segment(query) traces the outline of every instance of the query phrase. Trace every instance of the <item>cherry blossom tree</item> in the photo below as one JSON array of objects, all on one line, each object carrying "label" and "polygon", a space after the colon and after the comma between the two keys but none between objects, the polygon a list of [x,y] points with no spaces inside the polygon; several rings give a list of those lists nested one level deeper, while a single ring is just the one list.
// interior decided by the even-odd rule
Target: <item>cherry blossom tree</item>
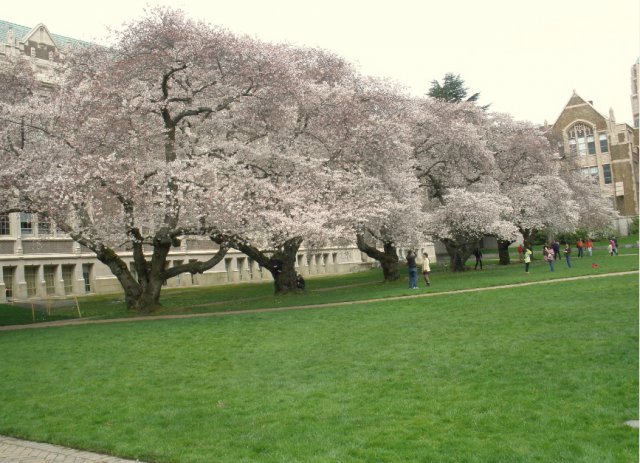
[{"label": "cherry blossom tree", "polygon": [[498,193],[480,190],[476,187],[470,190],[455,188],[450,189],[437,203],[429,218],[427,229],[432,236],[442,241],[445,246],[450,257],[450,267],[452,271],[463,271],[465,262],[484,236],[494,236],[504,239],[512,239],[518,232],[514,224],[507,219],[512,210],[510,201],[504,196]]},{"label": "cherry blossom tree", "polygon": [[[459,203],[470,196],[460,195],[460,191],[490,193],[486,198],[496,203],[487,207],[510,204],[509,208],[501,207],[501,223],[509,222],[516,226],[526,240],[530,240],[537,231],[544,230],[550,234],[574,229],[578,219],[578,210],[569,186],[558,173],[558,161],[543,133],[529,122],[517,121],[507,114],[490,113],[458,105],[445,105],[422,113],[430,116],[417,132],[415,145],[420,162],[417,172],[429,192],[430,199],[446,209],[452,205],[444,197],[454,189],[458,190],[457,207],[462,210],[473,208],[475,199],[465,206]],[[477,242],[472,233],[465,241],[459,232],[456,239],[443,240],[452,260],[452,270],[457,270],[471,253]],[[496,229],[500,234],[486,233],[497,238],[501,263],[509,264],[508,247],[517,237],[504,227],[496,227],[495,213],[484,216],[491,227],[479,229]],[[456,227],[462,231],[477,227],[477,218],[469,216],[469,225]],[[434,136],[424,137],[428,125],[439,127]],[[436,142],[444,133],[444,141]]]},{"label": "cherry blossom tree", "polygon": [[400,277],[397,247],[416,247],[427,239],[424,230],[426,197],[422,191],[415,173],[415,163],[406,113],[413,103],[400,89],[386,83],[369,81],[369,92],[359,100],[365,114],[374,115],[366,129],[362,128],[362,146],[358,158],[353,160],[353,164],[358,163],[362,175],[369,180],[361,184],[361,199],[355,218],[357,222],[356,243],[360,250],[380,263],[385,281],[395,281]]},{"label": "cherry blossom tree", "polygon": [[437,100],[415,99],[410,113],[411,137],[416,174],[429,199],[440,198],[451,188],[466,188],[478,182],[490,175],[494,165],[493,152],[487,147],[486,124],[486,113],[472,103],[453,103]]},{"label": "cherry blossom tree", "polygon": [[[487,144],[488,119],[484,110],[469,102],[454,103],[438,100],[415,99],[410,115],[411,137],[416,175],[428,201],[426,210],[438,212],[431,215],[426,227],[434,237],[442,239],[450,257],[452,271],[464,270],[464,263],[475,247],[479,238],[475,230],[501,229],[490,224],[496,223],[495,214],[481,216],[490,222],[480,226],[478,216],[469,216],[469,224],[458,223],[454,228],[451,224],[433,224],[432,220],[441,220],[452,207],[462,211],[471,210],[478,205],[477,199],[468,191],[475,191],[484,199],[497,201],[496,205],[488,205],[489,209],[505,203],[491,181],[495,165],[495,159]],[[465,206],[460,203],[469,199],[469,204]],[[462,220],[466,216],[462,215],[455,220]],[[491,195],[483,194],[489,188]],[[468,231],[468,237],[463,236]]]},{"label": "cherry blossom tree", "polygon": [[[544,230],[554,233],[570,230],[576,227],[577,209],[570,190],[558,173],[558,161],[542,131],[529,122],[515,120],[510,114],[490,113],[488,117],[488,145],[494,154],[494,168],[492,178],[501,193],[512,201],[513,208],[509,218],[518,228],[525,241],[530,242],[538,232]],[[509,247],[513,240],[497,239],[500,265],[510,264]]]},{"label": "cherry blossom tree", "polygon": [[611,201],[602,195],[599,186],[590,176],[586,177],[581,174],[579,169],[565,159],[562,164],[559,174],[570,190],[577,209],[577,215],[575,228],[583,230],[590,234],[601,234],[608,233],[612,230],[615,220],[620,217],[619,213],[615,210]]},{"label": "cherry blossom tree", "polygon": [[[515,120],[508,114],[493,113],[489,115],[490,127],[488,144],[495,154],[495,169],[494,180],[499,183],[500,191],[512,200],[514,208],[511,220],[519,228],[524,240],[530,242],[541,234],[545,234],[547,239],[551,241],[559,233],[571,232],[579,228],[601,230],[609,227],[615,215],[598,190],[590,181],[577,174],[578,170],[571,160],[561,159],[552,149],[542,129],[528,122]],[[500,263],[509,264],[508,241],[498,240]]]},{"label": "cherry blossom tree", "polygon": [[[31,97],[14,106],[3,108],[3,165],[7,165],[6,175],[13,175],[11,191],[19,191],[22,206],[48,215],[73,239],[95,252],[98,259],[109,267],[124,289],[127,306],[143,313],[158,307],[162,282],[183,272],[203,272],[221,260],[228,246],[225,242],[210,260],[166,268],[168,251],[189,236],[209,237],[236,226],[238,190],[247,195],[260,179],[248,161],[261,152],[260,143],[248,143],[250,134],[264,134],[264,128],[287,117],[291,90],[295,78],[283,46],[269,45],[186,19],[179,11],[158,8],[143,19],[126,27],[113,47],[92,47],[69,53],[64,66],[59,69],[59,86],[48,98]],[[117,251],[132,248],[137,277],[133,275]],[[28,114],[31,120],[24,128],[26,143],[19,145],[21,123]]]},{"label": "cherry blossom tree", "polygon": [[358,75],[344,60],[326,51],[314,49],[289,49],[289,60],[297,72],[297,84],[289,102],[288,115],[277,128],[270,124],[268,136],[260,138],[261,151],[259,157],[243,160],[255,171],[262,183],[262,188],[253,189],[250,197],[242,197],[239,217],[251,218],[233,226],[230,234],[219,234],[215,239],[220,242],[228,241],[272,273],[276,293],[296,292],[296,255],[302,243],[314,247],[328,242],[337,243],[344,242],[346,236],[353,234],[353,210],[356,205],[361,176],[353,161],[358,158],[364,137],[360,135],[364,123],[370,116],[356,109],[360,96]]}]

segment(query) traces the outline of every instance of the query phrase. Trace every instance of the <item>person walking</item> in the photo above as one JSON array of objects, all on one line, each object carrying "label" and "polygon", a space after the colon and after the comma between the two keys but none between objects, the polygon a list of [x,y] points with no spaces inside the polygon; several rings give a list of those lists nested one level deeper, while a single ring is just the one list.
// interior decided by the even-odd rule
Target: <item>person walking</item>
[{"label": "person walking", "polygon": [[544,249],[543,253],[544,257],[544,260],[548,262],[550,267],[550,271],[554,273],[554,266],[555,254],[552,246],[545,246]]},{"label": "person walking", "polygon": [[424,252],[423,254],[422,271],[424,278],[426,286],[429,287],[430,285],[430,260],[428,254],[429,253]]},{"label": "person walking", "polygon": [[525,273],[529,273],[529,268],[531,260],[532,252],[529,246],[525,246],[524,254],[524,258],[523,258],[525,265]]},{"label": "person walking", "polygon": [[552,248],[554,252],[554,259],[561,259],[560,248],[560,244],[558,240],[555,240],[552,246]]},{"label": "person walking", "polygon": [[591,239],[592,238],[587,238],[586,245],[587,252],[589,257],[592,257],[593,247],[593,243]]},{"label": "person walking", "polygon": [[612,248],[612,254],[618,255],[618,243],[616,238],[614,236],[610,241]]},{"label": "person walking", "polygon": [[578,257],[581,258],[582,258],[584,254],[584,249],[583,251],[584,244],[581,238],[578,238],[576,245],[578,252]]},{"label": "person walking", "polygon": [[407,264],[409,271],[409,289],[418,289],[418,275],[415,252],[413,250],[409,250],[406,257]]},{"label": "person walking", "polygon": [[563,250],[564,253],[568,268],[571,268],[571,251],[570,244],[567,242],[565,245],[564,252]]},{"label": "person walking", "polygon": [[476,259],[475,264],[474,270],[477,270],[478,265],[480,266],[480,270],[482,270],[482,253],[480,249],[478,248],[476,248],[473,253]]},{"label": "person walking", "polygon": [[524,248],[522,244],[519,244],[517,250],[519,258],[519,262],[524,262]]}]

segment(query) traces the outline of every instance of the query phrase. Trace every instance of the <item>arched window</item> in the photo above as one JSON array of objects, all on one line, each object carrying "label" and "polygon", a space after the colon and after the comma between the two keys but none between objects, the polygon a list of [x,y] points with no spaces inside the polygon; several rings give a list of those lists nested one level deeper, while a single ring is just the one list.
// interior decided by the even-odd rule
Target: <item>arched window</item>
[{"label": "arched window", "polygon": [[596,154],[593,128],[579,121],[568,129],[567,134],[569,141],[570,153],[577,154],[583,156],[587,154]]}]

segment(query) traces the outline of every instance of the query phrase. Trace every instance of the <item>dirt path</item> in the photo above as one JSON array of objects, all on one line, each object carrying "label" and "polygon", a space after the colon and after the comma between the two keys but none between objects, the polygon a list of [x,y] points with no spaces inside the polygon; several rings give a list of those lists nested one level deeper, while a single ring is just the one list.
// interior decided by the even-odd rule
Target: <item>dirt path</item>
[{"label": "dirt path", "polygon": [[130,322],[160,320],[196,318],[213,317],[272,312],[280,312],[293,310],[316,309],[391,301],[407,300],[482,291],[489,291],[515,287],[551,284],[595,278],[613,277],[640,273],[636,270],[631,271],[580,276],[505,285],[438,292],[419,293],[410,295],[394,296],[384,298],[366,299],[354,301],[337,302],[321,304],[254,309],[227,311],[210,313],[163,315],[130,317],[98,320],[86,319],[66,320],[20,325],[0,326],[0,331],[10,331],[65,326]]}]

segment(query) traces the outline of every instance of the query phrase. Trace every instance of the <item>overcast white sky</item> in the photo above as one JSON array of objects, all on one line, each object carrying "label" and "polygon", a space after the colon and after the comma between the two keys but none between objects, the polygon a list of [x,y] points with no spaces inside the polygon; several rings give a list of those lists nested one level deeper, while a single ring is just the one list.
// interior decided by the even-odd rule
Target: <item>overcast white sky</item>
[{"label": "overcast white sky", "polygon": [[42,22],[54,33],[85,40],[97,40],[106,35],[107,28],[118,29],[125,23],[141,17],[146,6],[166,4],[185,10],[189,16],[269,41],[321,47],[335,52],[357,65],[363,73],[391,78],[405,85],[412,94],[425,94],[434,79],[441,80],[446,72],[460,73],[471,93],[479,91],[481,104],[491,103],[491,110],[511,113],[514,117],[539,123],[555,121],[574,90],[607,116],[610,107],[614,109],[617,121],[631,123],[630,88],[630,68],[640,56],[640,2],[635,0],[539,0],[532,2],[513,0],[388,0],[325,0],[314,2],[299,0],[113,0],[107,1],[73,0],[32,0],[28,2],[1,2],[0,19],[31,27]]}]

